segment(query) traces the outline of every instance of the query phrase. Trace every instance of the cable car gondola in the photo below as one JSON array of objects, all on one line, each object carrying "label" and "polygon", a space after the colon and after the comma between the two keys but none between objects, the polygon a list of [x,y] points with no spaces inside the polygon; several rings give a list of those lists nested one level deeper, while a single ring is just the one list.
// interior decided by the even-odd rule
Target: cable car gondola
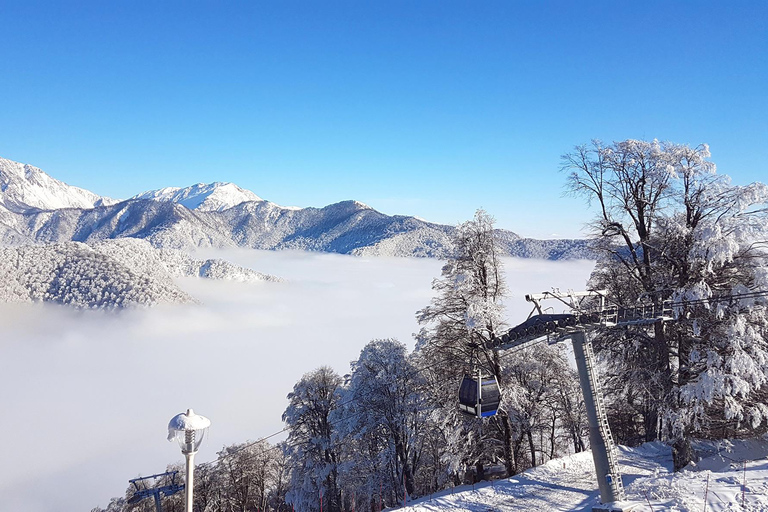
[{"label": "cable car gondola", "polygon": [[459,410],[463,413],[480,418],[492,416],[496,414],[499,407],[501,398],[499,386],[496,377],[492,375],[486,376],[482,376],[479,369],[475,375],[465,374],[460,385],[459,392]]}]

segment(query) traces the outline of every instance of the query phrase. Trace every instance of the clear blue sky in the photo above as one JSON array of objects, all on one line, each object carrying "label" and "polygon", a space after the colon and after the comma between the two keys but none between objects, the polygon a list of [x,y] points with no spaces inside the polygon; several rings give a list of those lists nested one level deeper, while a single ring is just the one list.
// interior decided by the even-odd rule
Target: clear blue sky
[{"label": "clear blue sky", "polygon": [[690,144],[709,143],[718,168],[739,184],[768,179],[768,2],[634,2],[398,1],[146,2],[140,1],[0,2],[0,61],[4,67],[0,81],[0,156],[35,165],[64,181],[118,199],[163,186],[184,186],[199,182],[231,181],[281,205],[318,206],[354,198],[388,214],[409,214],[444,223],[463,221],[481,206],[497,218],[499,226],[530,236],[575,236],[589,215],[581,201],[561,197],[565,176],[558,172],[560,155],[589,140],[658,139]]}]

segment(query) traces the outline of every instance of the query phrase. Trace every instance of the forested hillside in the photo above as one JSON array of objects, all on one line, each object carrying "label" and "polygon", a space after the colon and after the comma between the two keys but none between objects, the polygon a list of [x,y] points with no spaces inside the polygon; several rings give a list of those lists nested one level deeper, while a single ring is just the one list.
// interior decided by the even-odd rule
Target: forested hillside
[{"label": "forested hillside", "polygon": [[53,244],[24,246],[13,248],[0,248],[0,302],[49,302],[85,308],[112,309],[133,306],[150,306],[160,303],[174,303],[195,302],[193,298],[179,288],[172,278],[189,276],[250,282],[267,280],[278,281],[277,277],[267,275],[220,260],[196,260],[181,251],[166,249],[157,250],[144,240],[127,239],[107,240],[89,245],[77,242],[65,242]]}]

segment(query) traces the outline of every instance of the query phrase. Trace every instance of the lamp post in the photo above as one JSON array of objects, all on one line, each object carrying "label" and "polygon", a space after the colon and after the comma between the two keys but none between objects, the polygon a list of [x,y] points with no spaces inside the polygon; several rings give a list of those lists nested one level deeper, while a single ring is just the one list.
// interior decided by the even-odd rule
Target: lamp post
[{"label": "lamp post", "polygon": [[210,424],[210,420],[206,417],[195,414],[192,409],[188,409],[186,413],[181,413],[173,417],[170,421],[168,427],[168,441],[177,440],[186,459],[186,477],[185,494],[186,512],[192,512],[193,508],[194,468],[194,456],[197,451]]}]

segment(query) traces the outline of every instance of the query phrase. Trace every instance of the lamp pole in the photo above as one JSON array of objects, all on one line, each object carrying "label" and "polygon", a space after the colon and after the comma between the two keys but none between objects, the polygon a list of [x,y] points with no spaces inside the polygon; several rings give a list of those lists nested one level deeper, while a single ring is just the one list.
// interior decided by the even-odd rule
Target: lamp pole
[{"label": "lamp pole", "polygon": [[194,479],[194,452],[184,453],[186,460],[186,465],[185,508],[186,512],[193,512],[193,501]]},{"label": "lamp pole", "polygon": [[197,452],[205,434],[210,424],[210,420],[206,417],[195,414],[192,409],[188,409],[186,413],[181,413],[173,417],[169,423],[168,428],[168,440],[172,442],[175,438],[180,446],[186,460],[185,508],[186,512],[192,512],[193,508],[194,473],[194,456]]}]

